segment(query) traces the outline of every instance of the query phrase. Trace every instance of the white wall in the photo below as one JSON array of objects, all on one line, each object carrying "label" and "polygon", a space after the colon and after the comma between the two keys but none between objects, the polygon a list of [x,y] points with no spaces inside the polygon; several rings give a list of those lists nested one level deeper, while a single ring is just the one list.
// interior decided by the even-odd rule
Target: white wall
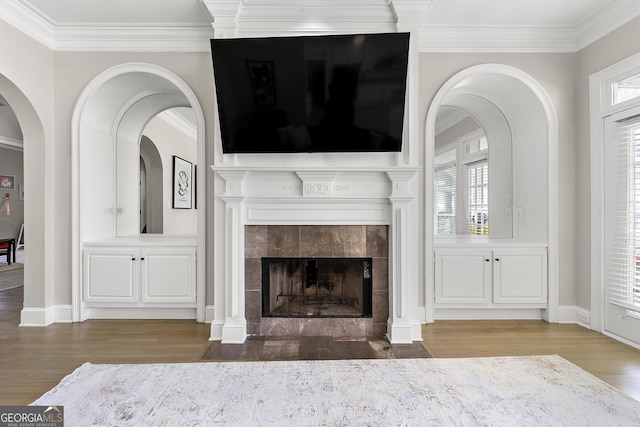
[{"label": "white wall", "polygon": [[[155,144],[161,156],[163,168],[163,199],[164,203],[163,210],[163,234],[197,234],[197,211],[194,206],[190,209],[172,209],[172,202],[173,190],[172,186],[173,156],[177,156],[192,163],[194,176],[197,163],[197,144],[192,135],[187,135],[157,115],[148,124],[143,133]],[[195,202],[195,197],[191,200]]]}]

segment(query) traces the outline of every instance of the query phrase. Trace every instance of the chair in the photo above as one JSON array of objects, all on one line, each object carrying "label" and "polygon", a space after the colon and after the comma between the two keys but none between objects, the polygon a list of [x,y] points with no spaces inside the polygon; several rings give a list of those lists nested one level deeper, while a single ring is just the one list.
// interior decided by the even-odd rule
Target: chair
[{"label": "chair", "polygon": [[0,242],[0,256],[5,255],[7,264],[11,264],[13,259],[15,263],[15,248],[14,250],[15,240],[13,239],[2,239]]},{"label": "chair", "polygon": [[24,224],[22,224],[19,233],[19,235],[16,241],[16,245],[15,249],[17,250],[23,248],[24,248]]}]

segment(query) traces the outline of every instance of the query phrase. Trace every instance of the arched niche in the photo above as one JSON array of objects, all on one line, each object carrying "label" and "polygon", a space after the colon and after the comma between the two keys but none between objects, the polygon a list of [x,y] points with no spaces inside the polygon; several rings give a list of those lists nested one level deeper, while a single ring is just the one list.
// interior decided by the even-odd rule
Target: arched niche
[{"label": "arched niche", "polygon": [[[47,268],[45,258],[54,259],[53,242],[49,239],[45,239],[45,235],[52,232],[50,223],[48,223],[44,213],[51,211],[51,206],[47,205],[45,194],[55,192],[50,180],[45,175],[46,170],[44,157],[46,140],[41,119],[26,95],[7,77],[0,73],[0,93],[14,112],[22,132],[25,188],[29,189],[25,198],[24,225],[28,231],[25,236],[25,256],[30,261],[24,265],[24,307],[22,311],[20,325],[25,326],[45,326],[53,322],[53,318],[48,318],[46,307],[51,306],[54,283],[52,274],[45,274]],[[45,188],[48,184],[52,187]]]},{"label": "arched niche", "polygon": [[[558,128],[556,112],[544,88],[531,76],[517,68],[501,64],[481,64],[462,70],[449,79],[436,94],[429,108],[426,119],[425,166],[425,183],[426,223],[425,254],[432,254],[434,245],[433,190],[434,146],[436,130],[436,119],[441,107],[453,107],[465,110],[483,125],[486,132],[492,129],[506,138],[510,133],[512,172],[512,189],[513,241],[530,241],[545,244],[548,249],[548,308],[543,315],[546,321],[557,322],[558,302],[557,256],[558,225],[557,200],[557,162]],[[433,287],[429,283],[426,288],[427,321],[433,321]],[[503,116],[505,124],[487,126],[493,119],[482,117],[492,110],[497,123],[501,121],[498,117]],[[425,263],[425,277],[433,280],[433,263]]]},{"label": "arched niche", "polygon": [[[189,86],[175,74],[163,68],[151,64],[139,63],[131,63],[115,66],[102,72],[89,83],[77,101],[72,118],[73,192],[73,231],[72,256],[74,263],[72,274],[72,309],[74,321],[86,320],[82,300],[82,245],[86,242],[117,238],[139,234],[139,192],[128,189],[138,187],[139,174],[140,142],[143,130],[149,121],[159,113],[170,108],[181,107],[192,107],[195,116],[197,132],[197,163],[205,164],[204,115],[196,96]],[[204,321],[204,264],[197,269],[197,321]],[[197,210],[198,230],[204,230],[205,208]],[[197,250],[203,254],[205,245],[204,233],[197,233]],[[204,166],[198,169],[200,182],[204,182]],[[201,199],[204,194],[200,185]]]},{"label": "arched niche", "polygon": [[487,139],[489,146],[488,176],[490,184],[489,201],[490,223],[490,237],[495,238],[513,238],[513,225],[512,216],[506,214],[506,210],[513,196],[512,138],[510,125],[500,109],[485,97],[453,90],[444,98],[438,113],[452,109],[466,116],[466,120],[476,124],[478,128],[482,130]]},{"label": "arched niche", "polygon": [[143,197],[141,197],[141,232],[146,232],[152,234],[163,234],[163,208],[164,198],[163,177],[164,169],[159,151],[154,143],[147,137],[143,135],[140,142],[141,175],[144,174],[144,180],[141,184],[141,191],[143,191]]}]

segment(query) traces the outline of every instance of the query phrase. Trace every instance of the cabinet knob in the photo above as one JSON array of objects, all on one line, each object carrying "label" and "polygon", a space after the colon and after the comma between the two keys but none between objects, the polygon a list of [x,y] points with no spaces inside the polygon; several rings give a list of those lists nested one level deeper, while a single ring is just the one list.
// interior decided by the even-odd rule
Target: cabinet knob
[{"label": "cabinet knob", "polygon": [[494,260],[499,262],[500,260],[500,258],[497,258]]},{"label": "cabinet knob", "polygon": [[132,257],[132,261],[135,261],[137,259],[134,257]]},{"label": "cabinet knob", "polygon": [[488,259],[485,259],[486,262],[490,262],[490,259],[486,258]]},{"label": "cabinet knob", "polygon": [[141,257],[141,261],[144,261],[146,259],[143,257]]}]

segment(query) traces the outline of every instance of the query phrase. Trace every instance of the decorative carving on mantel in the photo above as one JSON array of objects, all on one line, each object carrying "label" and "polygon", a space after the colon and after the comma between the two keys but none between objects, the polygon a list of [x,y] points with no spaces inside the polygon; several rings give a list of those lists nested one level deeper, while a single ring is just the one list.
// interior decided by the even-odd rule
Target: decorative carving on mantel
[{"label": "decorative carving on mantel", "polygon": [[322,171],[300,171],[296,173],[303,183],[303,197],[331,197],[334,188],[333,181],[337,174],[336,172]]},{"label": "decorative carving on mantel", "polygon": [[330,186],[325,183],[304,183],[304,189],[303,196],[318,195],[326,196],[330,195]]}]

